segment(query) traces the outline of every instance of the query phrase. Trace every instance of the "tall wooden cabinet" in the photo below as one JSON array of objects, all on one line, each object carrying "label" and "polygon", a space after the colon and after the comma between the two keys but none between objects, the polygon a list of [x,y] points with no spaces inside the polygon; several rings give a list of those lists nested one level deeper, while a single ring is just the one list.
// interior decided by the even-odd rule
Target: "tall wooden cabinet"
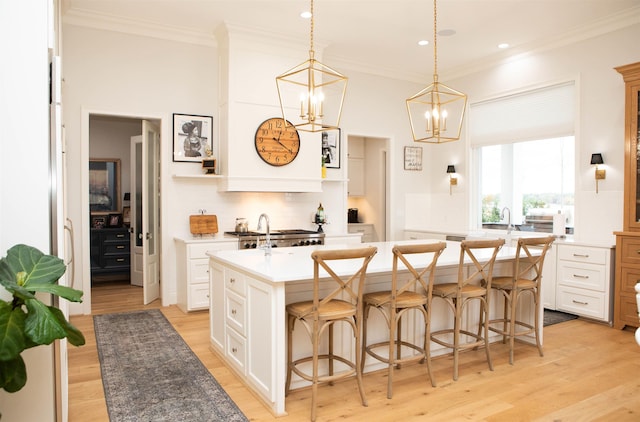
[{"label": "tall wooden cabinet", "polygon": [[625,84],[625,165],[623,231],[614,233],[616,237],[615,301],[614,308],[614,327],[621,329],[628,325],[635,327],[640,326],[634,288],[635,284],[640,281],[640,152],[638,148],[640,91],[640,62],[615,68],[623,77]]}]

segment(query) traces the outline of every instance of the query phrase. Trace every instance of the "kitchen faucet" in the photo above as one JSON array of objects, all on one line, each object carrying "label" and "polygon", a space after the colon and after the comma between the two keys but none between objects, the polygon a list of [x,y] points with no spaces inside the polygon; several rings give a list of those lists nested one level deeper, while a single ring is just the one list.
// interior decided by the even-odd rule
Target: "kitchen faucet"
[{"label": "kitchen faucet", "polygon": [[511,234],[512,227],[511,220],[511,212],[509,208],[508,207],[504,207],[501,212],[501,213],[500,217],[503,221],[504,219],[505,210],[508,211],[508,220],[507,231],[507,235]]},{"label": "kitchen faucet", "polygon": [[263,246],[261,246],[265,251],[265,255],[271,255],[271,251],[272,247],[270,237],[270,227],[269,218],[267,214],[266,213],[262,213],[259,217],[258,221],[257,230],[261,230],[262,228],[262,221],[263,217],[266,223],[266,238],[265,242]]}]

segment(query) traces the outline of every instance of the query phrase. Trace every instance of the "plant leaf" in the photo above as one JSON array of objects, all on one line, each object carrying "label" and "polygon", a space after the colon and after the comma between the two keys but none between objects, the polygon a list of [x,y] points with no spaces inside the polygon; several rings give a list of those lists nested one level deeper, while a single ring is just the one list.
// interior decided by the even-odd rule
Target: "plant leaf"
[{"label": "plant leaf", "polygon": [[85,344],[85,339],[83,335],[76,327],[71,324],[65,319],[64,315],[60,309],[53,307],[49,307],[51,312],[65,330],[67,339],[69,343],[75,346],[80,346]]},{"label": "plant leaf", "polygon": [[0,388],[1,388],[10,393],[16,392],[23,388],[26,383],[27,379],[26,366],[21,356],[17,356],[15,359],[8,361],[0,361]]},{"label": "plant leaf", "polygon": [[50,344],[56,339],[60,339],[65,337],[66,333],[65,327],[60,324],[60,323],[49,307],[37,299],[30,299],[25,302],[28,310],[28,314],[26,318],[24,331],[26,336],[38,345],[46,344]]},{"label": "plant leaf", "polygon": [[[13,277],[20,272],[26,272],[26,278],[23,285],[28,289],[28,285],[32,283],[46,283],[53,284],[63,275],[66,270],[64,263],[60,258],[50,255],[45,255],[36,248],[26,245],[20,244],[14,246],[7,251],[7,256],[3,260],[9,268]],[[4,276],[4,271],[0,273]]]},{"label": "plant leaf", "polygon": [[24,331],[26,315],[21,308],[12,309],[11,305],[4,301],[0,301],[0,361],[8,361],[14,359],[19,356],[22,351],[28,346],[24,335]]}]

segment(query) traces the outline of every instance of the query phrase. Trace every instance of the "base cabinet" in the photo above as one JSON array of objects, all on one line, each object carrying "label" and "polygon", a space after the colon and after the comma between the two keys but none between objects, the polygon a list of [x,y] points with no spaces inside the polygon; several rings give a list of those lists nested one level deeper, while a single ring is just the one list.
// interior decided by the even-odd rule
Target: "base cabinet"
[{"label": "base cabinet", "polygon": [[572,245],[568,244],[558,244],[556,302],[556,309],[562,311],[610,323],[612,319],[611,286],[612,252],[611,248]]},{"label": "base cabinet", "polygon": [[209,259],[206,253],[208,251],[221,250],[230,250],[237,249],[237,243],[235,240],[227,242],[212,242],[192,241],[181,239],[176,239],[177,273],[177,305],[182,311],[187,312],[201,310],[205,310],[209,308]]},{"label": "base cabinet", "polygon": [[638,317],[638,306],[636,302],[636,295],[635,286],[640,280],[640,232],[626,232],[624,233],[617,233],[616,254],[615,300],[614,327],[620,329],[624,328],[625,326],[638,327],[640,321]]},{"label": "base cabinet", "polygon": [[275,300],[275,289],[284,287],[272,286],[263,282],[259,282],[248,275],[212,262],[210,266],[210,333],[212,349],[224,357],[234,371],[257,392],[269,407],[274,407],[276,402],[276,375],[282,368],[272,364],[275,358],[275,344],[284,344],[284,339],[272,337],[276,323],[284,324],[284,316],[279,314],[276,309],[285,308]]},{"label": "base cabinet", "polygon": [[91,267],[91,275],[109,275],[120,274],[125,277],[130,277],[130,237],[128,227],[117,228],[91,229],[91,245],[90,249]]}]

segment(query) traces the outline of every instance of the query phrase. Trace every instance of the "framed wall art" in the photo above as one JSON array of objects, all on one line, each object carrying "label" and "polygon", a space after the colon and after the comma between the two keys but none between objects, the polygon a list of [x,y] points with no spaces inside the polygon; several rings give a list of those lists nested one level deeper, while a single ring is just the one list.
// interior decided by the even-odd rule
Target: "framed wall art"
[{"label": "framed wall art", "polygon": [[340,168],[340,155],[341,157],[340,145],[341,129],[322,132],[322,156],[324,164],[326,168]]},{"label": "framed wall art", "polygon": [[422,147],[404,146],[404,170],[415,171],[422,171]]},{"label": "framed wall art", "polygon": [[107,227],[111,227],[118,228],[122,226],[122,214],[118,213],[113,213],[108,215]]},{"label": "framed wall art", "polygon": [[204,158],[213,158],[217,152],[213,145],[212,132],[213,134],[212,125],[213,118],[209,116],[178,114],[173,113],[173,162],[192,162],[201,163]]},{"label": "framed wall art", "polygon": [[120,210],[120,159],[105,159],[91,158],[89,162],[89,204],[91,213],[103,213],[116,212]]}]

